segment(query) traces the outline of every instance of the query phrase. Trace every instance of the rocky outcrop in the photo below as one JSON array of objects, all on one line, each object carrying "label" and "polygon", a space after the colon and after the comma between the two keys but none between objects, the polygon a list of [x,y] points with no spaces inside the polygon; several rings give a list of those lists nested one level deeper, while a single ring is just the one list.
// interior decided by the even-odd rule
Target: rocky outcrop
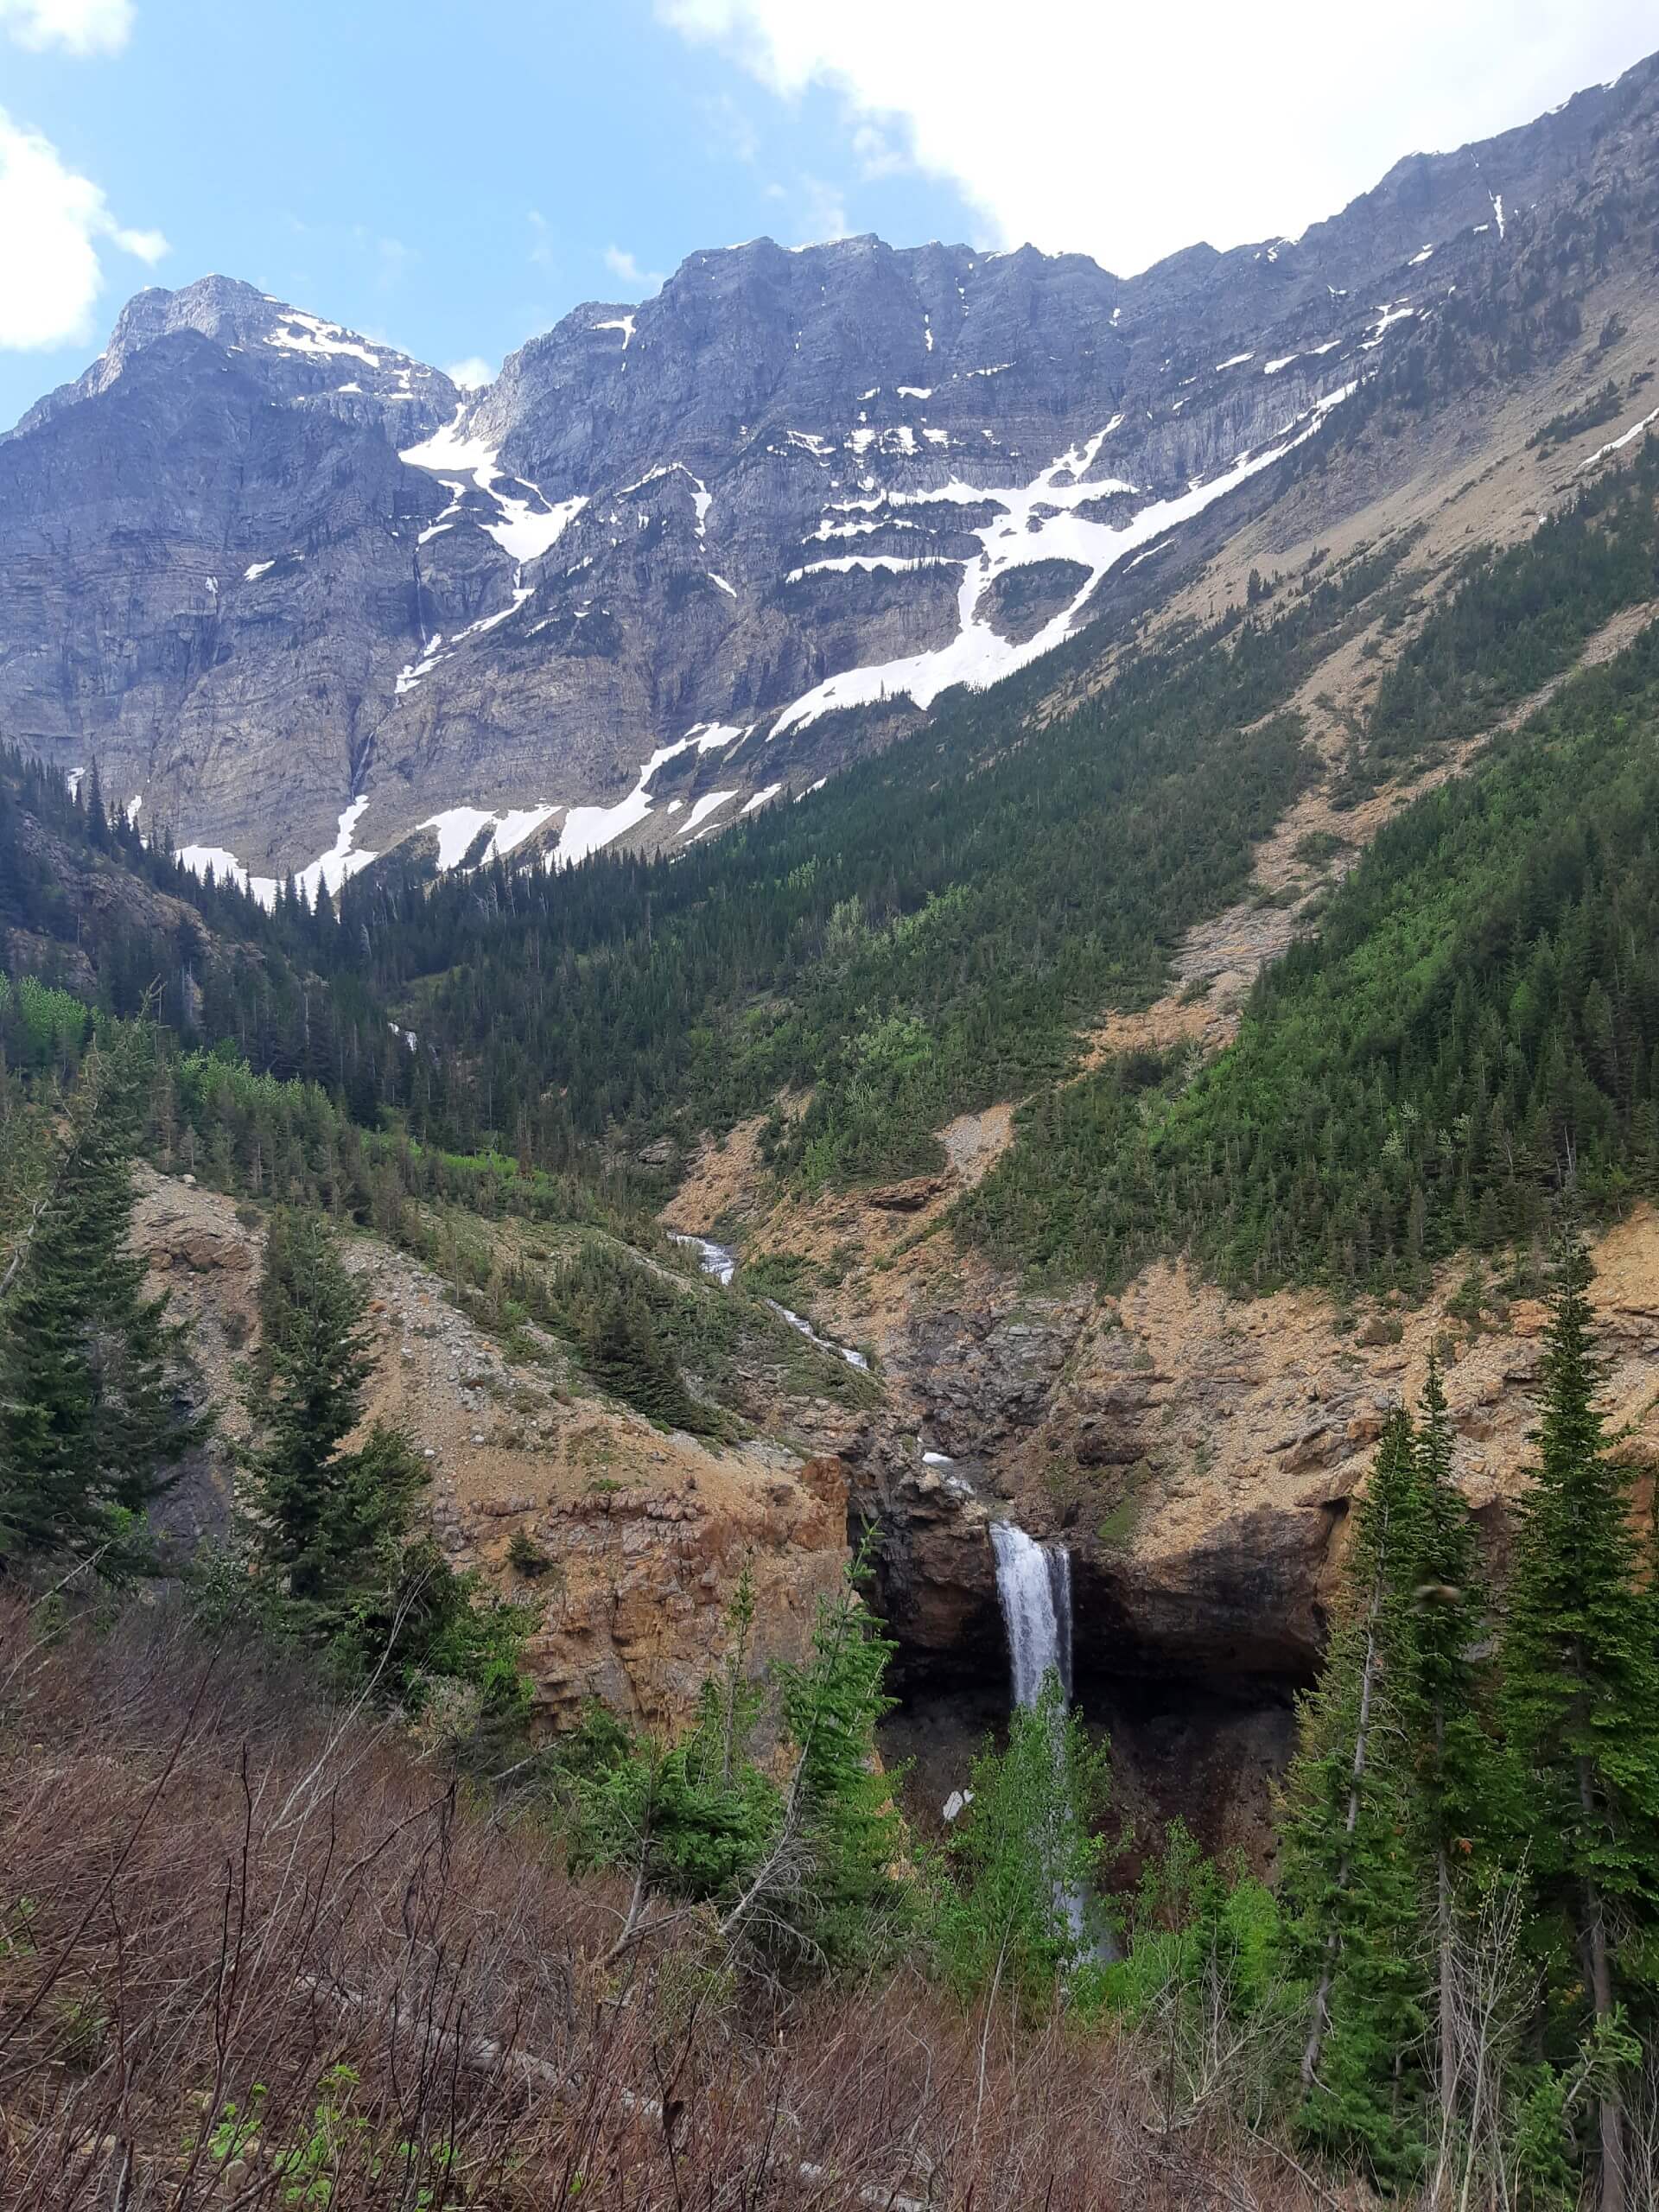
[{"label": "rocky outcrop", "polygon": [[[108,791],[188,845],[269,878],[323,860],[326,880],[409,838],[439,867],[497,852],[578,851],[618,836],[678,849],[890,740],[954,682],[984,682],[1103,613],[1121,626],[1167,597],[1249,525],[1274,543],[1308,543],[1449,461],[1466,478],[1493,437],[1490,406],[1449,397],[1492,373],[1485,332],[1513,334],[1547,290],[1560,327],[1539,340],[1548,367],[1592,284],[1645,283],[1657,79],[1647,64],[1529,126],[1450,156],[1415,157],[1303,239],[1184,254],[1126,282],[1080,257],[849,239],[791,254],[766,241],[693,257],[643,306],[588,302],[518,352],[487,392],[467,401],[435,371],[227,278],[137,296],[99,361],[0,441],[0,715],[9,731],[67,772],[100,759]],[[1367,441],[1363,388],[1419,341],[1449,371],[1445,416],[1414,406]],[[1599,225],[1612,263],[1573,243]],[[1449,300],[1478,307],[1442,326]]]},{"label": "rocky outcrop", "polygon": [[[701,1155],[673,1205],[674,1217],[716,1219],[744,1258],[791,1258],[822,1326],[878,1348],[889,1405],[842,1440],[855,1526],[870,1534],[880,1607],[899,1644],[888,1753],[915,1763],[912,1810],[925,1821],[964,1780],[973,1748],[1007,1709],[1007,1657],[988,1530],[1004,1515],[1070,1553],[1076,1683],[1085,1715],[1111,1735],[1121,1802],[1146,1832],[1177,1811],[1214,1847],[1268,1851],[1270,1784],[1292,1742],[1291,1700],[1318,1669],[1351,1514],[1389,1411],[1420,1396],[1431,1351],[1440,1357],[1453,1427],[1456,1474],[1494,1568],[1502,1570],[1515,1503],[1527,1480],[1546,1309],[1514,1272],[1444,1267],[1422,1305],[1344,1311],[1310,1292],[1235,1300],[1172,1263],[1148,1268],[1119,1296],[1031,1294],[950,1240],[954,1169],[912,1214],[880,1205],[881,1191],[796,1201],[768,1182],[747,1126]],[[1659,1215],[1644,1207],[1596,1242],[1594,1298],[1605,1353],[1608,1430],[1638,1471],[1638,1510],[1647,1515],[1659,1452]]]},{"label": "rocky outcrop", "polygon": [[[757,1594],[756,1661],[802,1657],[808,1647],[818,1599],[837,1586],[848,1560],[847,1473],[834,1455],[808,1456],[760,1437],[734,1450],[715,1451],[583,1390],[550,1339],[534,1361],[515,1361],[453,1305],[441,1280],[407,1254],[362,1235],[344,1243],[346,1264],[369,1284],[377,1363],[365,1415],[401,1429],[430,1469],[432,1528],[456,1567],[476,1569],[539,1616],[526,1655],[537,1705],[548,1726],[572,1726],[589,1700],[670,1732],[689,1719],[699,1686],[725,1649],[725,1613],[746,1566]],[[188,1322],[197,1395],[225,1409],[224,1433],[190,1467],[164,1510],[168,1533],[182,1547],[224,1532],[228,1522],[246,1360],[257,1342],[257,1288],[264,1236],[260,1212],[182,1178],[141,1173],[133,1236],[177,1318]],[[790,1426],[798,1435],[812,1428],[811,1405],[799,1404]]]},{"label": "rocky outcrop", "polygon": [[[518,1522],[550,1561],[543,1624],[527,1649],[539,1702],[557,1726],[573,1725],[590,1700],[652,1726],[671,1730],[683,1723],[728,1646],[723,1611],[746,1566],[756,1597],[756,1660],[798,1660],[808,1646],[818,1602],[839,1585],[848,1556],[846,1472],[834,1458],[795,1464],[784,1453],[752,1454],[753,1481],[737,1494],[705,1495],[694,1476],[679,1492],[645,1486],[559,1504]],[[542,1575],[524,1578],[540,1596]]]}]

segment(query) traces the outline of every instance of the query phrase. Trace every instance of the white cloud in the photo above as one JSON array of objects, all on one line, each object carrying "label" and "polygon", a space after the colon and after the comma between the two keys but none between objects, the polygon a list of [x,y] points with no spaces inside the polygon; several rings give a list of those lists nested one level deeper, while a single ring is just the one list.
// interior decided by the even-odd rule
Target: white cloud
[{"label": "white cloud", "polygon": [[464,390],[477,390],[494,381],[497,371],[484,357],[473,355],[449,364],[443,372],[454,384]]},{"label": "white cloud", "polygon": [[1267,16],[1228,0],[1190,0],[1181,12],[1027,0],[1012,19],[1004,0],[655,0],[660,18],[690,38],[719,43],[776,95],[791,99],[815,86],[840,94],[847,111],[849,152],[867,168],[902,152],[923,171],[954,184],[979,219],[984,243],[1085,251],[1125,275],[1202,238],[1221,245],[1300,231],[1369,188],[1400,156],[1493,134],[1629,66],[1655,42],[1651,0],[1397,0],[1389,9],[1332,9],[1329,0],[1279,0]]},{"label": "white cloud", "polygon": [[804,205],[805,228],[798,244],[820,243],[848,237],[852,227],[839,189],[833,185],[810,175],[800,180],[800,192]]},{"label": "white cloud", "polygon": [[663,274],[643,270],[633,254],[612,244],[604,249],[603,258],[607,268],[621,283],[642,295],[657,291],[664,281]]},{"label": "white cloud", "polygon": [[851,137],[851,149],[859,163],[860,174],[868,181],[900,172],[912,165],[907,156],[892,144],[884,132],[876,124],[861,122],[855,126]]},{"label": "white cloud", "polygon": [[92,312],[104,280],[99,250],[106,243],[152,265],[168,251],[168,243],[159,232],[129,229],[117,223],[99,186],[67,168],[48,140],[18,125],[0,108],[0,349],[23,350],[47,348],[86,340],[92,328]]},{"label": "white cloud", "polygon": [[37,50],[57,45],[78,55],[118,51],[127,42],[133,23],[132,0],[0,0],[0,22],[20,45]]}]

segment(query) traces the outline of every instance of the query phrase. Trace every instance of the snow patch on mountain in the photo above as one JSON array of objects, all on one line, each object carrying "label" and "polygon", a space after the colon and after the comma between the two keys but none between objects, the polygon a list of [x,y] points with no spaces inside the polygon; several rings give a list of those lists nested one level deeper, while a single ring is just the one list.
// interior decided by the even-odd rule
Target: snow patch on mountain
[{"label": "snow patch on mountain", "polygon": [[348,356],[378,370],[382,365],[380,357],[337,325],[298,309],[284,308],[276,324],[264,341],[276,349],[312,355]]},{"label": "snow patch on mountain", "polygon": [[[296,875],[294,881],[308,902],[314,903],[321,887],[334,894],[345,880],[378,857],[375,851],[354,848],[354,830],[369,803],[365,797],[353,800],[340,815],[335,844]],[[204,880],[211,871],[217,880],[235,881],[268,910],[274,907],[279,886],[276,878],[251,875],[233,853],[222,848],[192,843],[182,848],[176,855],[182,865]]]},{"label": "snow patch on mountain", "polygon": [[[503,478],[495,449],[480,438],[463,432],[467,407],[464,402],[452,420],[426,439],[400,451],[400,459],[449,481],[469,477],[476,489],[494,502],[498,518],[480,525],[517,564],[527,564],[547,552],[588,501],[581,494],[556,504],[546,502],[538,487],[524,480]],[[461,511],[458,497],[433,525],[421,534],[422,543],[448,525],[448,518]],[[497,487],[502,485],[519,486],[517,491]]]},{"label": "snow patch on mountain", "polygon": [[[1329,412],[1357,388],[1352,383],[1325,396],[1312,410],[1287,423],[1274,444],[1240,456],[1230,469],[1207,482],[1198,480],[1174,498],[1153,501],[1121,526],[1090,519],[1076,509],[1133,486],[1116,479],[1086,480],[1110,426],[1058,457],[1026,486],[992,488],[953,482],[929,491],[881,493],[841,505],[870,510],[926,501],[995,504],[999,512],[971,531],[982,550],[966,564],[958,595],[959,632],[950,645],[887,663],[849,670],[824,680],[783,710],[768,736],[808,725],[826,713],[906,695],[923,710],[953,684],[983,689],[1047,653],[1062,643],[1102,579],[1128,554],[1207,507],[1315,435]],[[1004,638],[979,613],[988,585],[1011,569],[1055,558],[1077,563],[1087,570],[1086,579],[1061,611],[1022,645]]]},{"label": "snow patch on mountain", "polygon": [[1624,449],[1659,420],[1659,409],[1656,409],[1619,435],[1602,445],[1579,465],[1579,474],[1592,467],[1610,454]]},{"label": "snow patch on mountain", "polygon": [[[702,753],[732,745],[749,734],[749,725],[696,724],[680,740],[657,749],[642,766],[638,783],[624,798],[610,806],[579,806],[569,808],[558,846],[545,863],[550,871],[578,863],[645,820],[652,813],[651,782],[662,767],[694,747]],[[692,824],[702,817],[694,810]]]}]

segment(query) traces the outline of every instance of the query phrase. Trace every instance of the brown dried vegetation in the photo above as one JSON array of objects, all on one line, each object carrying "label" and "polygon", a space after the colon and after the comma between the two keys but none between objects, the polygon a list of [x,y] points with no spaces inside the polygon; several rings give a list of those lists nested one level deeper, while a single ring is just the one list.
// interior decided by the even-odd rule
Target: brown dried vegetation
[{"label": "brown dried vegetation", "polygon": [[1127,2037],[1083,2037],[1058,2013],[1035,2031],[957,2014],[905,1974],[880,1987],[792,1993],[736,1966],[694,1922],[601,1969],[626,1904],[620,1885],[567,1876],[552,1833],[528,1804],[424,1764],[386,1720],[331,1706],[313,1681],[245,1649],[207,1644],[171,1605],[132,1607],[111,1628],[72,1627],[52,1638],[16,1599],[0,1611],[0,2200],[13,2212],[238,2206],[425,2207],[736,2208],[953,2207],[1179,2212],[1219,2205],[1283,2212],[1338,2202],[1268,2145],[1230,2136],[1217,2113],[1161,2133],[1154,2055]]}]

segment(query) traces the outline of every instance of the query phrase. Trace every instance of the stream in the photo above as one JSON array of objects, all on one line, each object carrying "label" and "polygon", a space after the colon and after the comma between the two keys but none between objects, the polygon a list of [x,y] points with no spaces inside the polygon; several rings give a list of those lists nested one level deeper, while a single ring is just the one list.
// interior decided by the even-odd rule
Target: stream
[{"label": "stream", "polygon": [[[840,1358],[860,1371],[868,1371],[869,1362],[861,1351],[823,1337],[804,1317],[768,1297],[762,1297],[760,1303],[819,1350]],[[696,1250],[702,1271],[723,1287],[730,1287],[738,1264],[737,1255],[729,1248],[702,1236],[671,1232],[671,1241]]]}]

